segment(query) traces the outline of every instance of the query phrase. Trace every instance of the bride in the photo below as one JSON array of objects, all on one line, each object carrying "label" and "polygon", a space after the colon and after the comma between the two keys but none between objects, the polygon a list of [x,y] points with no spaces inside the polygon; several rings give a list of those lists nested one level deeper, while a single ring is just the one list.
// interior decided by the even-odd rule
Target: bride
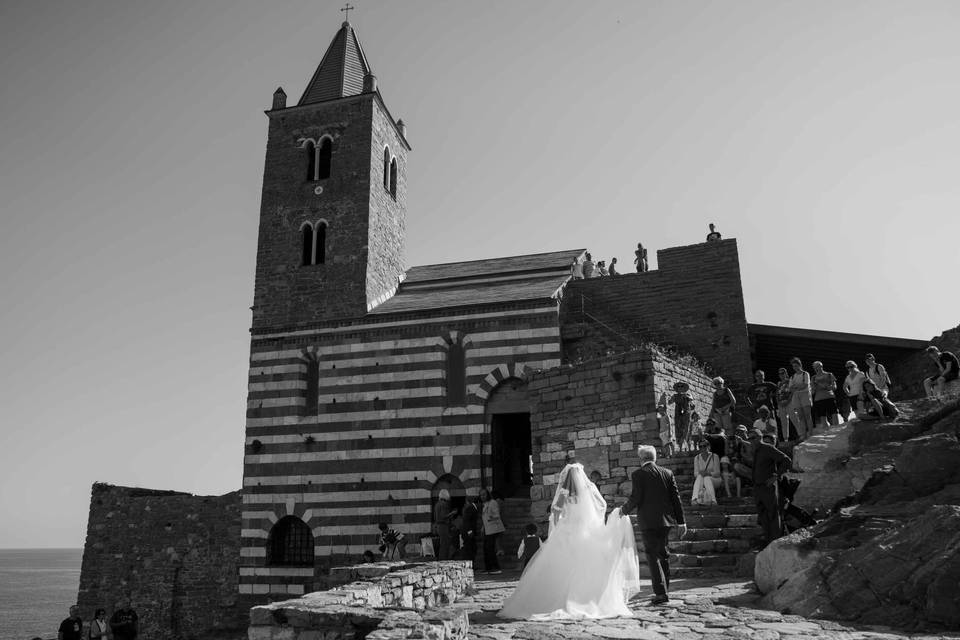
[{"label": "bride", "polygon": [[605,525],[606,502],[584,472],[582,464],[574,463],[563,468],[552,504],[548,538],[527,565],[513,594],[507,599],[498,615],[505,618],[524,619],[589,618],[633,616],[625,601],[639,590],[639,570],[633,529],[630,519],[620,517],[619,509],[613,510]]}]

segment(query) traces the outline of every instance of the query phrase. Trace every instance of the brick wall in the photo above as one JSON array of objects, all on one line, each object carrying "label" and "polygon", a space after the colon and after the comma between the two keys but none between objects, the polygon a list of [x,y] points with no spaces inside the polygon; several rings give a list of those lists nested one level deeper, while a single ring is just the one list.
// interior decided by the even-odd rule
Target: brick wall
[{"label": "brick wall", "polygon": [[623,492],[629,475],[638,465],[636,447],[642,443],[661,447],[655,408],[662,393],[671,396],[674,382],[685,381],[691,386],[691,395],[698,411],[705,416],[713,395],[709,377],[700,367],[679,362],[653,348],[643,348],[621,354],[554,368],[530,374],[528,385],[531,401],[531,434],[533,439],[534,485],[531,491],[531,518],[542,524],[546,522],[546,510],[553,495],[557,475],[565,465],[567,453],[573,451],[588,473],[595,469],[601,472],[600,490],[608,500]]},{"label": "brick wall", "polygon": [[[659,269],[644,273],[571,281],[564,293],[561,314],[565,358],[572,361],[582,357],[593,357],[618,349],[616,332],[627,336],[619,342],[652,342],[690,353],[724,377],[735,387],[752,381],[751,360],[736,241],[729,240],[658,250]],[[584,311],[616,331],[612,331],[584,316]]]},{"label": "brick wall", "polygon": [[133,607],[140,617],[140,637],[158,640],[205,637],[244,628],[247,613],[237,602],[237,590],[241,501],[239,492],[218,496],[198,496],[182,493],[113,486],[99,483],[93,485],[87,533],[82,563],[78,600],[84,620],[91,619],[96,607],[106,608],[109,617],[123,596],[129,596]]}]

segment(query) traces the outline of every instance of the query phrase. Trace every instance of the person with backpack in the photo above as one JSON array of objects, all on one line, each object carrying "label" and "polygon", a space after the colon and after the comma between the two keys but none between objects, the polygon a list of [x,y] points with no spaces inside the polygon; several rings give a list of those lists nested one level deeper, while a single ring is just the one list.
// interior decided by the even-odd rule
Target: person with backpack
[{"label": "person with backpack", "polygon": [[873,382],[877,389],[888,395],[890,390],[891,382],[889,375],[885,367],[881,364],[876,362],[875,356],[871,353],[867,353],[865,357],[865,361],[867,365],[865,375]]}]

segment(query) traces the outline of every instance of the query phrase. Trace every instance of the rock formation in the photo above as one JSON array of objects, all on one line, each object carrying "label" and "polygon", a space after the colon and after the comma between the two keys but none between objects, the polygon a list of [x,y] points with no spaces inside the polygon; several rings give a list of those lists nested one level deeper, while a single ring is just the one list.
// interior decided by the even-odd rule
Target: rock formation
[{"label": "rock formation", "polygon": [[828,520],[775,541],[758,555],[755,566],[755,580],[764,597],[761,603],[770,608],[807,616],[852,620],[906,628],[960,628],[960,403],[923,400],[905,406],[907,419],[888,424],[853,422],[849,456],[834,459],[822,466],[842,475],[846,463],[861,464],[865,457],[877,466],[859,491],[839,502]]}]

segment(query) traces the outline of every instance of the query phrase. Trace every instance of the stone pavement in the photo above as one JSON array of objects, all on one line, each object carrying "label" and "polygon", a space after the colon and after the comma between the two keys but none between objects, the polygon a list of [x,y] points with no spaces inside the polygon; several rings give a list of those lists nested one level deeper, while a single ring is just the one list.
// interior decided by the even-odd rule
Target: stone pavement
[{"label": "stone pavement", "polygon": [[467,610],[470,619],[469,638],[477,640],[564,640],[585,639],[694,640],[705,638],[712,640],[799,640],[807,638],[827,638],[841,640],[863,640],[960,638],[960,634],[943,635],[899,632],[885,627],[855,626],[824,620],[816,620],[755,608],[759,596],[751,582],[726,577],[675,580],[670,603],[653,607],[647,603],[652,595],[648,586],[630,602],[630,607],[636,617],[593,620],[536,622],[502,620],[495,615],[504,600],[514,589],[519,574],[511,573],[495,576],[477,575],[475,583],[476,593],[447,606]]}]

